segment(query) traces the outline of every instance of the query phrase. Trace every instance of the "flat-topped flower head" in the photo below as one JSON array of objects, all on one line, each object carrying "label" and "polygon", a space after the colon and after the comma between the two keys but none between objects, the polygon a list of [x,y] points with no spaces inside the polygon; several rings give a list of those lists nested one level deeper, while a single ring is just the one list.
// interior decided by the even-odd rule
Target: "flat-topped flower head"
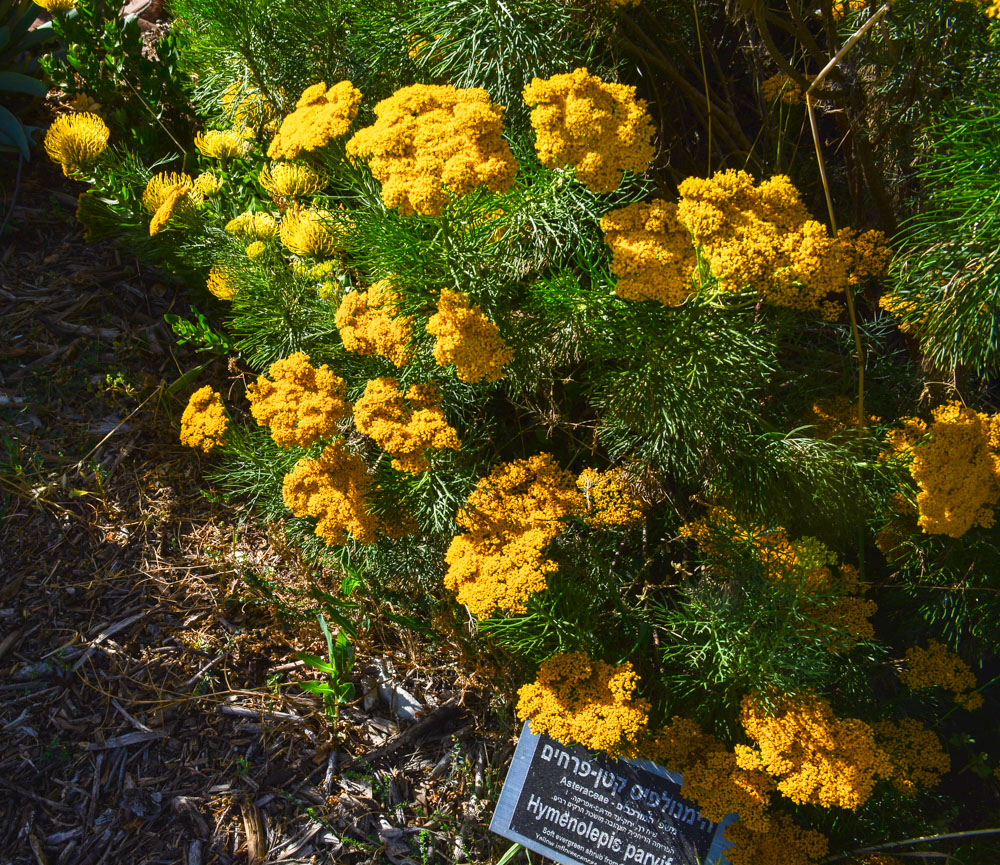
[{"label": "flat-topped flower head", "polygon": [[926,649],[915,646],[908,649],[905,654],[906,666],[900,676],[901,681],[911,689],[940,688],[953,692],[954,701],[968,710],[980,708],[984,702],[982,695],[976,692],[977,683],[975,675],[968,664],[939,641],[930,639]]},{"label": "flat-topped flower head", "polygon": [[207,385],[192,393],[181,419],[180,440],[182,444],[200,449],[207,453],[223,443],[228,426],[228,419],[219,393]]},{"label": "flat-topped flower head", "polygon": [[404,367],[412,357],[413,351],[410,345],[411,333],[411,317],[398,315],[396,292],[390,278],[373,283],[366,291],[352,291],[344,295],[336,312],[335,321],[345,348],[349,351],[364,355],[386,357],[398,367]]},{"label": "flat-topped flower head", "polygon": [[655,154],[651,142],[655,130],[645,101],[636,97],[636,87],[606,82],[588,73],[587,68],[579,68],[570,73],[558,74],[548,79],[534,78],[523,91],[524,102],[532,108],[531,121],[536,133],[536,148],[540,161],[549,168],[574,167],[577,179],[595,193],[609,193],[618,188],[626,171],[642,172]]},{"label": "flat-topped flower head", "polygon": [[59,116],[50,126],[44,140],[44,146],[50,158],[62,166],[64,175],[68,177],[86,168],[106,149],[110,132],[105,122],[99,116],[89,113],[74,113]]},{"label": "flat-topped flower head", "polygon": [[364,394],[355,404],[353,410],[355,426],[359,432],[369,436],[385,451],[393,456],[392,465],[400,471],[416,473],[430,469],[429,450],[451,449],[457,450],[461,447],[456,431],[447,421],[441,407],[441,395],[436,385],[428,383],[410,385],[404,396],[397,379],[382,377],[368,382]]},{"label": "flat-topped flower head", "polygon": [[502,367],[513,359],[513,350],[505,343],[496,326],[477,305],[472,304],[467,293],[446,289],[440,292],[437,312],[429,318],[426,328],[427,332],[437,337],[432,355],[440,366],[455,365],[458,378],[465,382],[495,381],[503,377]]},{"label": "flat-topped flower head", "polygon": [[350,406],[346,398],[346,386],[343,380],[332,372],[328,366],[314,367],[309,363],[309,356],[301,352],[296,352],[286,358],[273,362],[268,371],[269,378],[263,375],[246,390],[252,413],[259,425],[270,427],[272,439],[281,447],[307,447],[319,440],[333,437],[338,431],[338,422],[350,414]]},{"label": "flat-topped flower head", "polygon": [[362,93],[348,81],[342,81],[327,89],[325,82],[320,82],[307,88],[298,101],[295,110],[283,119],[277,133],[268,148],[267,155],[273,159],[293,159],[305,152],[318,150],[338,138],[346,134],[357,113]]},{"label": "flat-topped flower head", "polygon": [[226,159],[245,156],[250,150],[250,143],[241,135],[233,130],[212,130],[196,134],[194,140],[195,147],[204,155],[211,158]]},{"label": "flat-topped flower head", "polygon": [[503,137],[503,108],[492,103],[486,91],[480,88],[459,89],[448,85],[418,84],[402,88],[375,106],[376,123],[356,133],[347,143],[347,155],[365,160],[375,176],[382,184],[382,198],[388,208],[397,208],[402,215],[421,214],[435,217],[443,211],[451,196],[462,196],[481,186],[499,193],[512,185],[518,165]]},{"label": "flat-topped flower head", "polygon": [[591,660],[583,651],[555,654],[540,665],[536,681],[520,688],[517,710],[519,719],[529,721],[532,733],[548,735],[564,745],[578,743],[590,749],[604,751],[613,757],[623,754],[630,756],[634,755],[638,738],[646,729],[650,707],[648,702],[635,696],[639,678],[629,662],[613,666],[600,660]]}]

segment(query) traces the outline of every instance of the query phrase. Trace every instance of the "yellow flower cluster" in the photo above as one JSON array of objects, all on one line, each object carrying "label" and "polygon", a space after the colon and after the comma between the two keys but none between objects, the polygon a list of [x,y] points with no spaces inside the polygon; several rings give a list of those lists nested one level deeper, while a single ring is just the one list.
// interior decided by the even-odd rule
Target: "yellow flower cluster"
[{"label": "yellow flower cluster", "polygon": [[447,570],[443,585],[457,593],[457,599],[479,618],[489,617],[498,610],[514,613],[526,611],[526,601],[533,594],[546,589],[546,575],[557,569],[556,564],[543,556],[545,548],[562,530],[562,518],[574,513],[580,505],[573,475],[561,469],[549,453],[500,465],[486,477],[480,480],[464,508],[457,513],[456,522],[467,531],[454,537],[446,553]]},{"label": "yellow flower cluster", "polygon": [[517,709],[518,719],[529,720],[532,733],[548,735],[563,744],[578,743],[590,749],[605,751],[612,756],[635,754],[638,738],[646,728],[650,706],[647,701],[633,696],[639,681],[630,663],[611,665],[599,660],[592,660],[584,653],[578,651],[554,655],[541,664],[535,681],[520,688]]},{"label": "yellow flower cluster", "polygon": [[740,170],[727,170],[707,179],[689,178],[681,183],[677,217],[690,230],[723,290],[736,291],[753,288],[768,302],[800,310],[819,310],[827,319],[836,317],[840,307],[824,299],[829,293],[844,289],[848,282],[852,257],[839,238],[830,237],[823,225],[809,218],[798,192],[786,176],[777,175],[755,186],[750,175]]},{"label": "yellow flower cluster", "polygon": [[359,131],[347,143],[348,156],[364,159],[382,185],[382,198],[387,208],[398,208],[401,214],[439,215],[448,203],[449,196],[462,196],[483,185],[495,192],[505,191],[513,182],[518,165],[503,137],[503,108],[492,103],[486,91],[480,88],[459,89],[448,85],[418,84],[402,88],[375,106],[376,124]]},{"label": "yellow flower cluster", "polygon": [[205,197],[212,197],[220,192],[224,184],[223,178],[219,175],[209,172],[203,172],[193,181],[193,187],[196,194]]},{"label": "yellow flower cluster", "polygon": [[155,236],[164,228],[171,218],[189,202],[189,189],[179,184],[168,190],[163,202],[152,217],[149,227],[149,233],[151,237]]},{"label": "yellow flower cluster", "polygon": [[761,93],[765,100],[772,103],[779,99],[786,104],[793,105],[801,105],[804,100],[804,93],[799,87],[787,74],[779,72],[764,80],[761,84]]},{"label": "yellow flower cluster", "polygon": [[385,357],[399,367],[405,366],[411,358],[413,351],[410,345],[411,333],[411,318],[398,315],[397,297],[391,278],[377,281],[365,291],[353,291],[345,294],[336,312],[335,321],[345,348],[349,351],[364,355]]},{"label": "yellow flower cluster", "polygon": [[270,166],[264,166],[259,173],[259,181],[262,186],[275,201],[280,203],[289,198],[307,196],[319,191],[325,186],[327,181],[319,172],[304,163],[290,162],[272,162]]},{"label": "yellow flower cluster", "polygon": [[385,451],[393,456],[392,465],[400,471],[415,473],[429,470],[431,464],[426,452],[430,449],[460,449],[461,445],[455,430],[447,421],[441,407],[441,394],[433,382],[409,385],[405,397],[396,378],[381,377],[368,382],[364,394],[354,405],[354,423],[358,431],[371,437]]},{"label": "yellow flower cluster", "polygon": [[768,529],[759,525],[745,523],[739,520],[724,507],[712,506],[705,517],[683,524],[679,530],[681,536],[694,540],[708,557],[725,560],[733,549],[747,545],[752,546],[769,579],[778,580],[795,570],[798,560],[796,551],[783,528]]},{"label": "yellow flower cluster", "polygon": [[618,467],[602,473],[588,467],[577,477],[577,486],[583,497],[583,519],[593,527],[625,527],[634,525],[644,520],[645,506],[634,494],[624,472]]},{"label": "yellow flower cluster", "polygon": [[748,737],[756,743],[756,753],[764,770],[778,779],[777,790],[797,804],[816,804],[826,807],[835,806],[855,810],[869,798],[877,775],[885,777],[892,773],[887,755],[876,745],[872,728],[860,720],[836,717],[829,703],[819,696],[803,695],[797,699],[787,699],[771,714],[764,712],[755,698],[746,696],[741,703],[741,723]]},{"label": "yellow flower cluster", "polygon": [[765,832],[755,832],[741,821],[735,822],[726,827],[724,837],[732,845],[726,849],[726,856],[731,865],[813,865],[828,853],[828,839],[817,831],[800,827],[784,814],[774,814],[770,819],[770,826]]},{"label": "yellow flower cluster", "polygon": [[698,263],[690,232],[678,221],[676,204],[655,200],[649,203],[637,202],[606,214],[600,222],[606,241],[613,253],[611,271],[617,277],[616,294],[626,300],[654,300],[669,306],[677,306],[694,292],[693,279]]},{"label": "yellow flower cluster", "polygon": [[259,425],[270,427],[272,439],[281,447],[299,446],[306,447],[321,439],[333,436],[337,431],[338,422],[350,414],[350,406],[346,398],[346,386],[343,380],[334,374],[326,364],[318,368],[309,365],[309,356],[301,352],[296,352],[286,358],[273,362],[268,371],[269,379],[262,374],[247,390],[253,416]]},{"label": "yellow flower cluster", "polygon": [[244,156],[250,151],[250,143],[240,134],[232,130],[211,130],[203,133],[199,132],[195,135],[194,142],[196,149],[205,156],[212,158],[225,159]]},{"label": "yellow flower cluster", "polygon": [[903,334],[915,335],[919,328],[919,324],[915,324],[910,320],[913,314],[918,308],[918,304],[912,300],[904,300],[894,293],[886,293],[879,298],[879,306],[897,319],[897,326]]},{"label": "yellow flower cluster", "polygon": [[251,260],[255,260],[265,253],[267,248],[265,243],[259,239],[250,243],[246,248],[247,255]]},{"label": "yellow flower cluster", "polygon": [[654,733],[640,746],[640,755],[668,766],[683,775],[681,794],[697,803],[703,816],[717,823],[730,813],[737,812],[742,824],[758,832],[767,831],[770,818],[767,812],[770,793],[777,787],[775,781],[761,769],[758,759],[745,748],[742,753],[728,749],[713,736],[703,731],[693,719],[674,716],[667,725]]},{"label": "yellow flower cluster", "polygon": [[224,230],[228,233],[261,240],[266,239],[273,239],[279,235],[279,224],[273,215],[265,212],[244,212],[230,220],[226,225]]},{"label": "yellow flower cluster", "polygon": [[862,592],[857,568],[849,565],[840,565],[838,580],[827,567],[813,573],[819,575],[825,572],[829,578],[818,587],[821,591],[838,587],[842,594],[822,604],[809,604],[806,609],[816,623],[817,627],[823,631],[829,643],[829,650],[835,652],[849,651],[861,640],[871,640],[874,636],[874,629],[870,620],[877,610],[877,603],[860,596]]},{"label": "yellow flower cluster", "polygon": [[359,456],[348,451],[341,441],[336,440],[325,448],[319,458],[302,458],[283,480],[283,499],[285,504],[296,516],[317,518],[315,534],[331,546],[347,543],[348,533],[359,543],[371,543],[384,528],[380,519],[368,511],[368,504],[372,483],[364,462]]},{"label": "yellow flower cluster", "polygon": [[268,148],[267,155],[273,159],[293,159],[304,152],[317,150],[346,134],[357,113],[362,98],[359,90],[349,81],[342,81],[327,89],[324,81],[306,88],[296,105],[296,110],[284,118],[277,133]]},{"label": "yellow flower cluster", "polygon": [[863,9],[867,6],[867,0],[837,0],[833,5],[831,9],[832,18],[836,21],[841,21],[848,12],[852,13],[857,12]]},{"label": "yellow flower cluster", "polygon": [[58,116],[46,132],[44,146],[47,153],[52,160],[61,165],[64,175],[68,177],[88,166],[106,149],[110,131],[106,124],[98,115],[90,113],[75,113]]},{"label": "yellow flower cluster", "polygon": [[185,173],[167,172],[162,172],[152,176],[145,187],[142,198],[142,203],[147,212],[154,214],[162,205],[171,191],[177,186],[181,186],[188,190],[189,196],[193,203],[200,203],[204,200],[202,194],[195,188],[195,184],[191,177]]},{"label": "yellow flower cluster", "polygon": [[532,108],[531,121],[536,134],[536,148],[540,161],[549,168],[575,167],[575,177],[594,193],[610,193],[619,187],[625,171],[642,172],[655,154],[652,142],[654,128],[644,100],[636,98],[636,87],[605,82],[584,67],[546,79],[534,78],[523,91],[524,102]]},{"label": "yellow flower cluster", "polygon": [[206,453],[223,443],[228,426],[228,420],[220,394],[207,385],[193,392],[181,417],[180,444],[201,449]]},{"label": "yellow flower cluster", "polygon": [[900,675],[901,681],[910,688],[915,689],[938,687],[953,692],[955,702],[969,710],[979,709],[983,704],[982,694],[974,692],[977,684],[975,675],[967,663],[936,640],[930,639],[926,649],[914,646],[905,652],[906,667]]},{"label": "yellow flower cluster", "polygon": [[48,11],[54,13],[66,12],[76,8],[76,4],[77,0],[34,0],[35,4]]},{"label": "yellow flower cluster", "polygon": [[437,312],[429,318],[426,328],[427,332],[437,337],[433,351],[433,355],[439,366],[455,365],[458,378],[466,382],[495,381],[503,377],[502,367],[513,358],[513,352],[502,339],[495,324],[487,318],[480,308],[469,300],[468,293],[445,289],[440,292]]},{"label": "yellow flower cluster", "polygon": [[283,243],[290,251],[300,256],[331,257],[337,256],[342,251],[346,230],[346,225],[337,224],[334,214],[327,210],[315,208],[303,208],[296,210],[289,209],[285,212],[280,228],[280,236]]},{"label": "yellow flower cluster", "polygon": [[860,284],[863,280],[871,278],[878,279],[884,277],[888,271],[893,255],[887,236],[882,231],[870,230],[859,234],[852,228],[842,228],[837,233],[838,240],[850,259],[849,267],[850,271],[849,284],[854,285]]},{"label": "yellow flower cluster", "polygon": [[[913,452],[909,470],[919,489],[916,501],[919,512],[919,524],[927,534],[946,534],[956,539],[975,526],[990,528],[994,523],[993,507],[1000,501],[1000,414],[989,416],[955,402],[950,402],[934,409],[932,422],[928,425],[916,418],[903,418],[903,428],[888,437],[896,453]],[[929,439],[914,447],[914,442],[925,432],[930,433]]]},{"label": "yellow flower cluster", "polygon": [[235,288],[232,281],[231,273],[227,270],[217,265],[213,265],[210,270],[207,280],[207,288],[212,294],[221,300],[231,300],[235,294]]},{"label": "yellow flower cluster", "polygon": [[905,718],[898,722],[884,721],[874,723],[872,727],[876,735],[879,746],[887,755],[891,764],[889,779],[900,792],[913,797],[919,788],[930,789],[938,785],[943,775],[951,769],[950,757],[944,749],[938,736],[915,719]]}]

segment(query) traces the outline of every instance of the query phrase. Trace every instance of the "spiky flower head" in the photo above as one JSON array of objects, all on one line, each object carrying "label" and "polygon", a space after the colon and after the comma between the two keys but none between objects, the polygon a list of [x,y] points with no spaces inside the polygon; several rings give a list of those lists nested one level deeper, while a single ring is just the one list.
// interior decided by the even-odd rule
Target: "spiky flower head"
[{"label": "spiky flower head", "polygon": [[75,9],[77,4],[75,0],[34,0],[35,4],[44,9],[52,13],[66,12]]},{"label": "spiky flower head", "polygon": [[151,177],[146,186],[142,198],[143,206],[149,213],[153,214],[161,207],[170,191],[176,186],[180,185],[187,189],[192,203],[199,204],[203,201],[203,194],[195,188],[194,182],[190,176],[184,173],[172,172],[161,172]]},{"label": "spiky flower head", "polygon": [[213,265],[210,270],[207,280],[207,288],[213,295],[222,300],[231,300],[235,294],[235,288],[226,271],[217,265]]},{"label": "spiky flower head", "polygon": [[168,191],[163,202],[152,217],[149,228],[150,237],[157,235],[166,225],[174,214],[184,207],[188,202],[189,189],[181,184],[177,184]]},{"label": "spiky flower head", "polygon": [[279,232],[278,223],[274,216],[268,213],[260,212],[244,212],[228,222],[225,227],[226,233],[261,239],[271,239],[277,237]]},{"label": "spiky flower head", "polygon": [[246,253],[250,259],[255,260],[265,253],[266,249],[265,242],[258,240],[249,244],[246,248]]},{"label": "spiky flower head", "polygon": [[276,122],[279,116],[271,102],[262,94],[258,91],[246,88],[236,83],[231,83],[225,90],[220,99],[223,110],[231,117],[235,128],[241,130],[249,128],[258,128]]},{"label": "spiky flower head", "polygon": [[280,231],[281,240],[290,251],[300,256],[331,257],[336,256],[341,247],[343,229],[331,223],[333,215],[329,210],[311,208],[286,212],[282,221]]},{"label": "spiky flower head", "polygon": [[259,180],[262,186],[275,200],[309,195],[319,191],[326,183],[325,178],[307,164],[293,162],[274,162],[269,166],[264,166],[259,175]]},{"label": "spiky flower head", "polygon": [[106,124],[99,116],[89,113],[65,114],[57,118],[48,129],[44,141],[46,151],[52,160],[61,165],[65,176],[69,176],[92,162],[106,149],[110,132]]},{"label": "spiky flower head", "polygon": [[194,143],[197,149],[204,155],[212,158],[227,159],[246,155],[250,148],[249,142],[240,134],[232,130],[211,130],[204,133],[199,133],[195,135]]},{"label": "spiky flower head", "polygon": [[220,192],[224,184],[224,180],[221,176],[211,172],[203,172],[194,181],[193,186],[196,191],[206,197],[212,197]]}]

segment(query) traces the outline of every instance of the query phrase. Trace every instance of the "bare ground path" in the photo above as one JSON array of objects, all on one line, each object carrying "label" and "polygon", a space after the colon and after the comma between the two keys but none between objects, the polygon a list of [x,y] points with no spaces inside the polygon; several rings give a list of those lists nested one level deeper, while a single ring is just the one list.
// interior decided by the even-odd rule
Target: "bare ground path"
[{"label": "bare ground path", "polygon": [[[162,315],[186,310],[183,292],[108,242],[85,244],[74,216],[76,191],[37,155],[23,181],[19,201],[0,245],[0,864],[101,865],[105,863],[364,862],[416,863],[493,860],[504,846],[484,831],[513,746],[509,716],[491,710],[497,686],[484,674],[470,673],[469,648],[460,638],[433,645],[384,625],[377,608],[365,612],[370,625],[360,635],[354,681],[360,698],[333,723],[295,681],[310,676],[294,652],[321,650],[316,620],[296,609],[293,590],[309,578],[336,589],[340,575],[315,572],[282,542],[280,528],[260,526],[240,506],[203,493],[205,460],[177,443],[177,414],[183,404],[167,388],[196,362],[176,348]],[[397,718],[373,686],[380,675],[413,695],[422,707],[415,722]]]}]

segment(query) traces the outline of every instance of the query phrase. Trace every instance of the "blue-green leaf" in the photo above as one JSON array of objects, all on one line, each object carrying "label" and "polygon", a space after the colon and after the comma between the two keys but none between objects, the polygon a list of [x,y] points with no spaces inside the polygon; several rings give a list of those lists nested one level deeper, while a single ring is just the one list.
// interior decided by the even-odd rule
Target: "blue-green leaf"
[{"label": "blue-green leaf", "polygon": [[42,82],[27,75],[17,72],[0,70],[0,90],[16,93],[20,93],[38,97],[45,97],[46,89]]},{"label": "blue-green leaf", "polygon": [[0,144],[16,149],[26,161],[30,161],[30,155],[29,142],[23,126],[18,118],[5,108],[0,105]]}]

